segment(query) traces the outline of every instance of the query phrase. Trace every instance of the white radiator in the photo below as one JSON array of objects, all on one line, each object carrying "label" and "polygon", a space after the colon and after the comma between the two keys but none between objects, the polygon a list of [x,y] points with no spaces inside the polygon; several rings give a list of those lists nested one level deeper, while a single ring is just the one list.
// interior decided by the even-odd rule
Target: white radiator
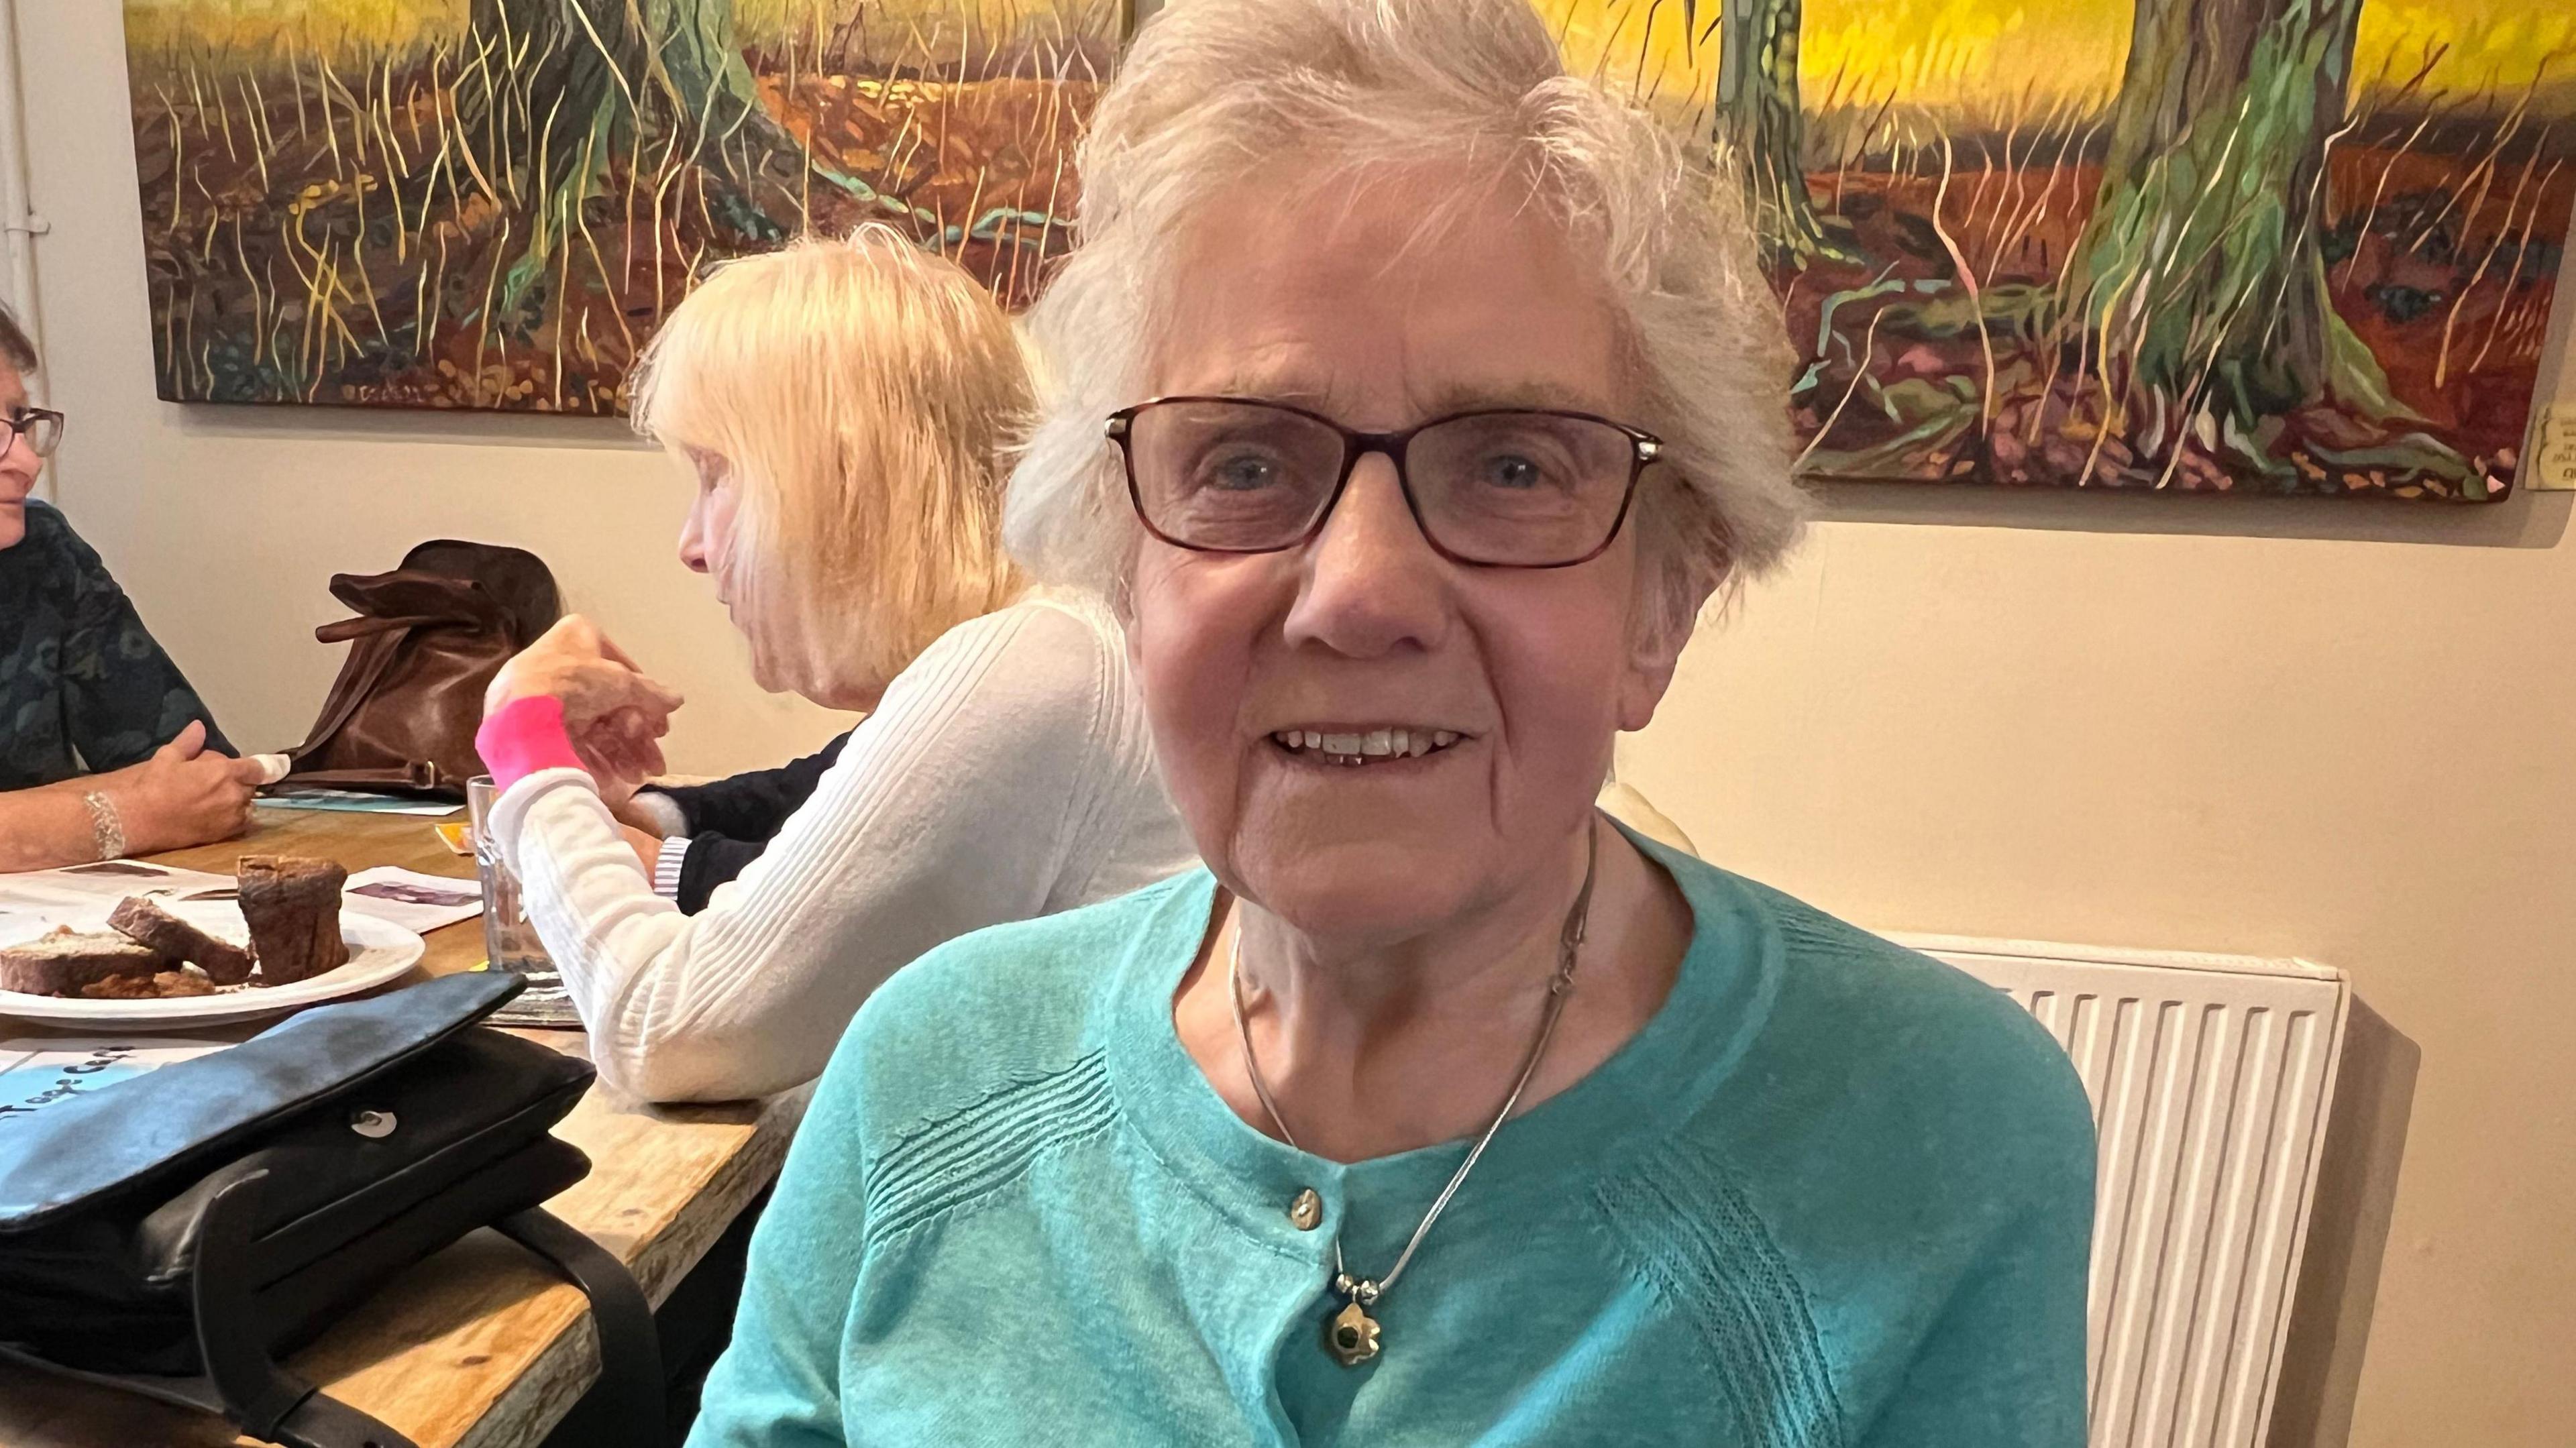
[{"label": "white radiator", "polygon": [[2262,1448],[2269,1427],[2350,997],[2340,973],[2307,961],[2140,951],[1919,935],[1892,936],[2008,992],[2066,1047],[2092,1100],[2099,1137],[2098,1197],[2088,1313],[2091,1448]]}]

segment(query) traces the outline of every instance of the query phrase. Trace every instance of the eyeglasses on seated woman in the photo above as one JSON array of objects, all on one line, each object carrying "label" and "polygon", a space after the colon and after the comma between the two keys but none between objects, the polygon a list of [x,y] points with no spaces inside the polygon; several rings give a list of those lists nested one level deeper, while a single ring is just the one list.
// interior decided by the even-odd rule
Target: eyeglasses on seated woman
[{"label": "eyeglasses on seated woman", "polygon": [[1592,807],[1618,732],[1648,725],[1706,601],[1778,560],[1797,534],[1780,326],[1730,181],[1687,165],[1655,123],[1566,72],[1547,29],[1521,0],[1188,0],[1147,23],[1084,144],[1080,243],[1031,318],[1063,384],[1015,472],[1005,517],[1012,547],[1039,576],[1088,587],[1122,609],[1164,782],[1207,867],[1115,901],[958,940],[901,971],[864,1008],[823,1079],[754,1244],[736,1335],[704,1391],[698,1445],[969,1442],[1840,1445],[1964,1448],[2082,1443],[2093,1136],[2084,1094],[2057,1045],[1996,991],[1772,890],[1623,832]]}]

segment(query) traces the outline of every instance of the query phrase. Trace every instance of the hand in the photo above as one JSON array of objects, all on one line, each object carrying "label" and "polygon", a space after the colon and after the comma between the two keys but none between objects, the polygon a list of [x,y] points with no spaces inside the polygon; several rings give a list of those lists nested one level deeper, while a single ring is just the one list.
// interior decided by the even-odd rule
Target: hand
[{"label": "hand", "polygon": [[237,759],[205,749],[206,727],[194,720],[143,763],[99,777],[95,787],[116,807],[129,853],[140,854],[207,843],[241,834],[249,827],[253,795],[265,772],[257,761]]},{"label": "hand", "polygon": [[568,614],[498,672],[486,694],[486,715],[522,698],[551,696],[562,705],[568,737],[613,809],[646,779],[663,772],[665,763],[658,741],[668,730],[670,715],[684,702],[681,695],[653,681],[585,617]]},{"label": "hand", "polygon": [[637,805],[634,792],[610,802],[611,814],[620,826],[631,834],[638,834],[656,841],[666,837],[664,821],[653,812]]}]

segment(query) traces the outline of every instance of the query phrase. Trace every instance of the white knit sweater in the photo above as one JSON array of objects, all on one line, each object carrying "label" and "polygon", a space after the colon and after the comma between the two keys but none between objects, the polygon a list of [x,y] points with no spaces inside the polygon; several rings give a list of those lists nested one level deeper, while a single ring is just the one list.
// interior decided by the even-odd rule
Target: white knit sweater
[{"label": "white knit sweater", "polygon": [[603,1079],[647,1100],[725,1100],[774,1092],[815,1077],[867,996],[895,970],[936,945],[973,930],[1117,896],[1195,864],[1195,854],[1155,775],[1148,733],[1115,620],[1091,602],[1038,595],[948,631],[899,676],[764,854],[693,917],[659,896],[585,772],[553,768],[520,779],[497,802],[490,822],[524,889],[529,912],[588,1030]]}]

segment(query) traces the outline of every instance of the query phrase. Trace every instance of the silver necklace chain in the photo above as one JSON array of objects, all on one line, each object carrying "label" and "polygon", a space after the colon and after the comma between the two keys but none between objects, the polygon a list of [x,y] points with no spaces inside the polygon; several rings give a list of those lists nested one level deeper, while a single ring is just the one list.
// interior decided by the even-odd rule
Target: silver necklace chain
[{"label": "silver necklace chain", "polygon": [[[1394,1286],[1430,1229],[1448,1205],[1502,1125],[1509,1119],[1538,1067],[1565,1007],[1587,927],[1598,852],[1598,827],[1587,820],[1587,868],[1583,883],[1561,929],[1558,965],[1549,983],[1550,999],[1537,1034],[1522,1067],[1501,1107],[1420,1221],[1396,1261],[1382,1278],[1353,1280],[1347,1275],[1339,1232],[1334,1236],[1334,1290],[1362,1308],[1372,1305]],[[1229,991],[1249,1079],[1260,1102],[1282,1139],[1294,1148],[1303,1151],[1278,1109],[1257,1064],[1240,981],[1241,923],[1239,918],[1229,947]]]}]

